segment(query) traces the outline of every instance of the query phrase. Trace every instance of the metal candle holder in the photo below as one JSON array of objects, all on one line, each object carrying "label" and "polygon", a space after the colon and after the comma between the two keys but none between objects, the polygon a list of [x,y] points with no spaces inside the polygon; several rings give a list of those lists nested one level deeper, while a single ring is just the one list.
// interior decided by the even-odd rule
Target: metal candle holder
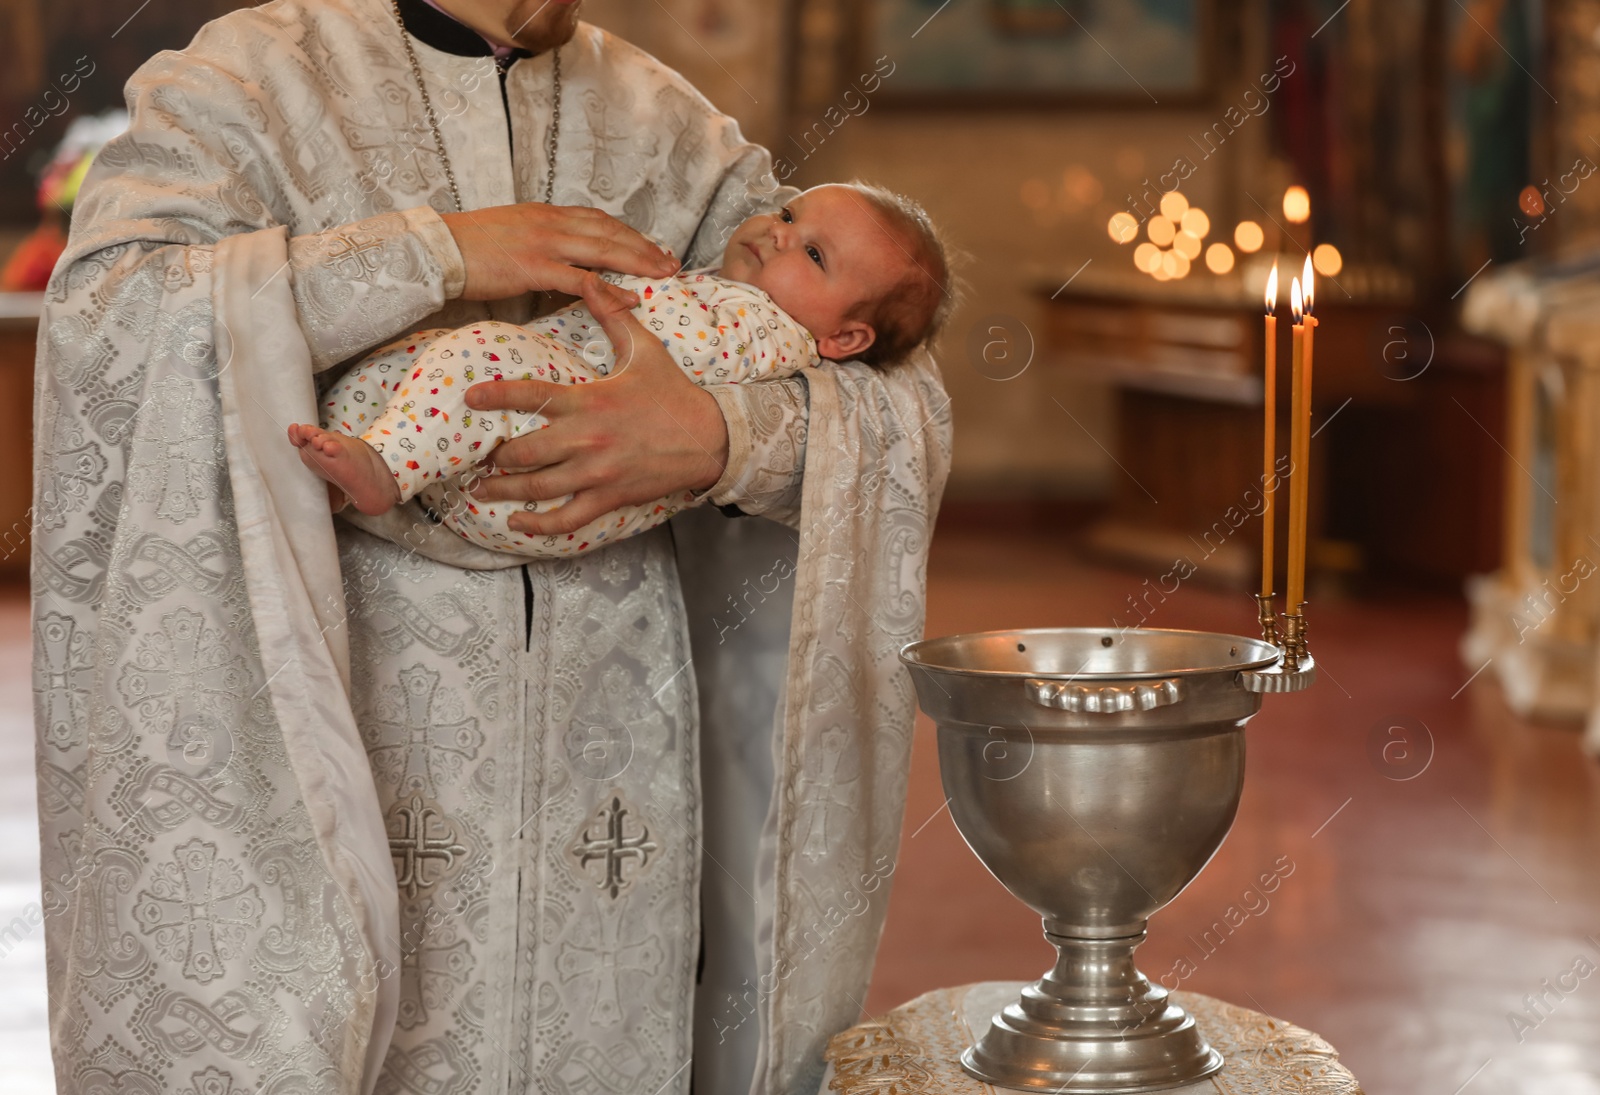
[{"label": "metal candle holder", "polygon": [[1285,643],[1297,642],[1295,665],[1276,642],[1205,632],[1074,628],[987,632],[927,640],[906,646],[899,655],[911,669],[921,707],[937,724],[941,775],[953,818],[969,847],[1010,892],[1041,915],[1046,938],[1059,953],[1053,969],[994,1017],[990,1029],[960,1059],[967,1072],[995,1086],[1086,1095],[1138,1092],[1187,1084],[1219,1071],[1224,1063],[1186,1012],[1136,969],[1132,953],[1145,937],[1148,918],[1176,897],[1210,860],[1232,825],[1244,783],[1244,723],[1260,709],[1262,693],[1300,691],[1314,680],[1315,665],[1304,647],[1304,613],[1285,618]]}]

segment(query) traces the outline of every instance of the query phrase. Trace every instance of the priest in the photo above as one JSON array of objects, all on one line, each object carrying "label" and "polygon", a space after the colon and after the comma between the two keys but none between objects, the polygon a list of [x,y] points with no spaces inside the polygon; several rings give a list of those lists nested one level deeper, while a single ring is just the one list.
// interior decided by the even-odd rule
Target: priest
[{"label": "priest", "polygon": [[341,363],[407,331],[493,318],[523,322],[607,268],[646,275],[715,261],[738,220],[786,200],[764,151],[655,58],[576,19],[577,4],[560,0],[283,0],[210,23],[186,51],[157,55],[128,84],[131,130],[103,150],[77,202],[70,242],[48,290],[37,368],[33,579],[37,748],[52,1040],[60,1092],[796,1092],[816,1089],[825,1039],[858,1015],[895,868],[913,703],[895,652],[921,633],[926,548],[949,459],[948,401],[931,360],[884,373],[850,363],[784,382],[699,390],[628,317],[612,333],[633,355],[618,379],[556,394],[533,383],[479,387],[481,405],[546,410],[554,424],[509,452],[496,489],[518,498],[577,497],[527,527],[554,536],[617,504],[692,488],[720,507],[572,560],[527,563],[470,547],[413,504],[381,519],[330,518],[325,491],[283,439],[287,422],[314,420],[317,384]]}]

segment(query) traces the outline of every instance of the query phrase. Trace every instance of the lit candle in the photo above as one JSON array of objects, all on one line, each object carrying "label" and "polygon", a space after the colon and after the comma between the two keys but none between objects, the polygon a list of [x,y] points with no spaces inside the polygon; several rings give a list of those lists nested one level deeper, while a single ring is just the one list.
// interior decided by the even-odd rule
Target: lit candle
[{"label": "lit candle", "polygon": [[1299,279],[1295,279],[1292,286],[1291,303],[1295,318],[1292,387],[1292,411],[1291,446],[1292,462],[1288,589],[1286,611],[1298,615],[1304,598],[1309,498],[1309,464],[1312,376],[1315,319],[1311,314],[1314,296],[1311,263],[1308,255],[1303,272],[1305,283],[1303,295]]},{"label": "lit candle", "polygon": [[1290,476],[1290,490],[1287,553],[1288,574],[1286,612],[1296,614],[1299,600],[1303,594],[1299,551],[1303,541],[1299,524],[1299,498],[1305,477],[1300,462],[1300,435],[1302,431],[1300,405],[1303,392],[1302,368],[1304,336],[1302,291],[1298,277],[1291,280],[1290,302],[1293,322],[1292,326]]},{"label": "lit candle", "polygon": [[1309,253],[1304,260],[1302,278],[1304,315],[1303,324],[1305,329],[1302,366],[1304,388],[1301,401],[1302,428],[1300,453],[1297,459],[1300,467],[1305,468],[1305,478],[1300,497],[1298,518],[1301,530],[1300,563],[1300,593],[1303,601],[1308,547],[1308,522],[1310,475],[1310,449],[1312,437],[1314,335],[1318,322],[1314,315],[1314,278],[1312,261]]},{"label": "lit candle", "polygon": [[1265,296],[1265,307],[1264,438],[1263,489],[1264,493],[1261,595],[1269,599],[1273,593],[1274,574],[1275,504],[1276,475],[1274,467],[1276,454],[1276,307],[1278,284],[1278,269],[1276,261],[1268,278]]}]

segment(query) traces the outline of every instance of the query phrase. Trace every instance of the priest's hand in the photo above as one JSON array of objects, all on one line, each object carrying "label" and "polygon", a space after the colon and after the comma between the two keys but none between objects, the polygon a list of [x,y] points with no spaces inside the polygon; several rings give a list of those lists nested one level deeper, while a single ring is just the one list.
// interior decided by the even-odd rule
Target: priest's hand
[{"label": "priest's hand", "polygon": [[530,380],[477,383],[468,390],[465,401],[472,408],[542,414],[550,425],[501,444],[485,463],[533,471],[479,477],[471,493],[481,500],[547,501],[572,494],[571,500],[548,513],[515,513],[508,520],[513,530],[539,535],[566,534],[615,509],[684,491],[709,488],[720,478],[728,458],[728,434],[717,400],[683,374],[661,343],[630,312],[631,299],[619,300],[615,288],[590,272],[579,283],[580,293],[615,349],[615,362],[605,381],[570,386]]},{"label": "priest's hand", "polygon": [[[584,295],[585,268],[611,271],[640,276],[669,276],[681,268],[678,260],[624,223],[601,210],[527,202],[441,216],[461,252],[465,268],[464,300],[499,300],[532,291],[556,291],[576,297]],[[599,292],[620,304],[624,298],[620,291],[605,282]]]}]

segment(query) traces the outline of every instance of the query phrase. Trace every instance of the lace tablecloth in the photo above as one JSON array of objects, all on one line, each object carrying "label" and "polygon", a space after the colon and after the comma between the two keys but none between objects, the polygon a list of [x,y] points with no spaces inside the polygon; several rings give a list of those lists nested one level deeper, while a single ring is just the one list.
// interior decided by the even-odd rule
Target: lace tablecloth
[{"label": "lace tablecloth", "polygon": [[[883,1019],[858,1025],[832,1038],[827,1051],[829,1066],[820,1095],[994,1095],[998,1089],[967,1074],[959,1065],[959,1054],[987,1029],[992,1015],[1017,997],[1021,983],[986,982],[930,992],[890,1011]],[[1357,1079],[1338,1061],[1337,1051],[1317,1034],[1278,1019],[1202,995],[1176,991],[1171,998],[1193,1015],[1202,1034],[1226,1059],[1222,1071],[1205,1080],[1169,1091],[1176,1095],[1363,1095]]]}]

